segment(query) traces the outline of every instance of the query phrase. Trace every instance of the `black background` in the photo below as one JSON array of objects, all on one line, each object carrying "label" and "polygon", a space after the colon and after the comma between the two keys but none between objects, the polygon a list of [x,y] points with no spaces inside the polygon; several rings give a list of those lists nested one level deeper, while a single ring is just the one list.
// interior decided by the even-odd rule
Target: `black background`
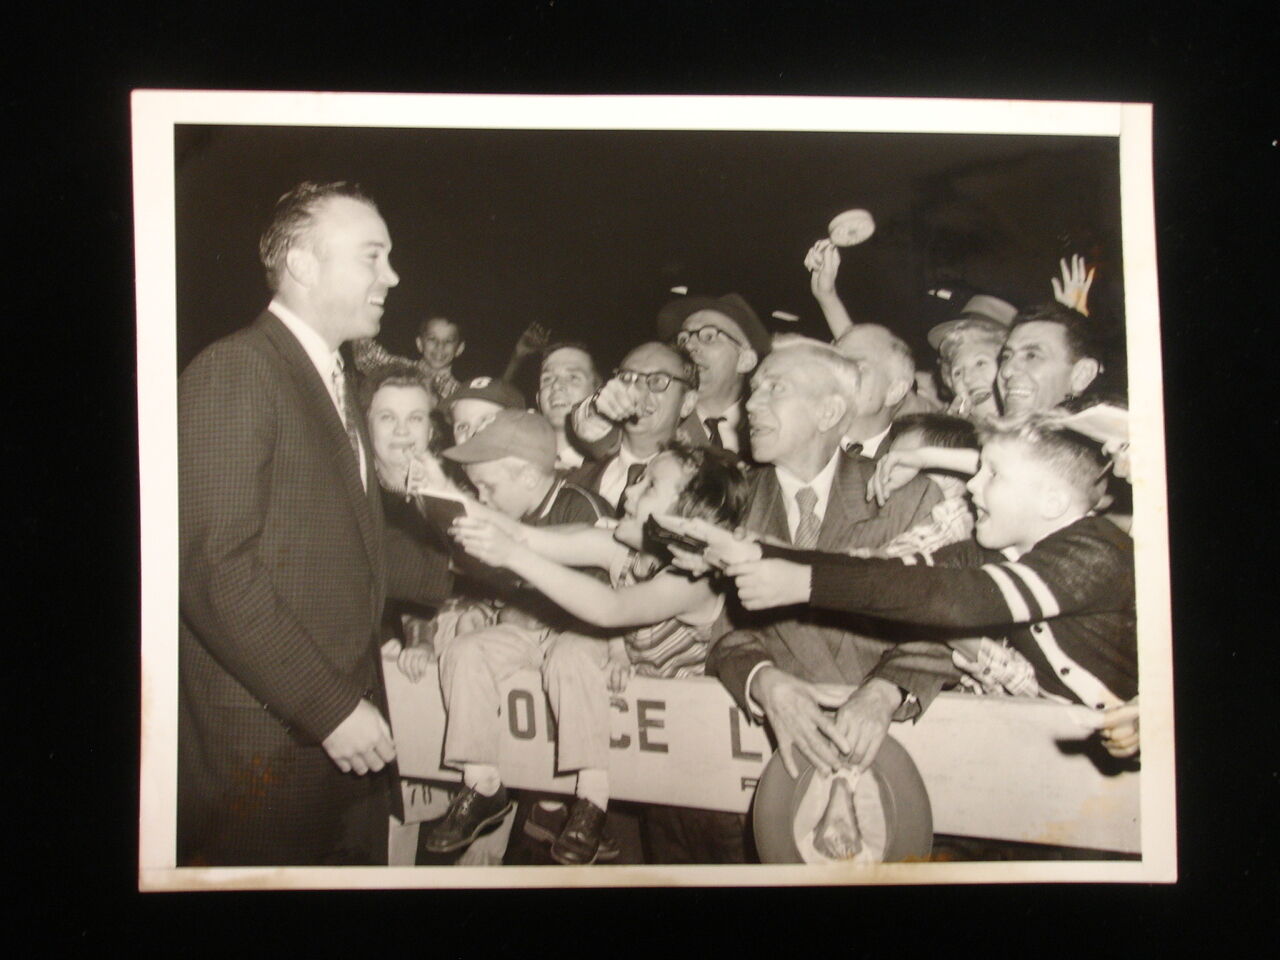
[{"label": "black background", "polygon": [[[1033,951],[1061,943],[1076,954],[1152,953],[1168,942],[1184,950],[1262,949],[1275,939],[1277,809],[1274,482],[1269,453],[1276,439],[1275,235],[1277,140],[1274,3],[1026,6],[896,4],[889,15],[861,5],[772,3],[765,12],[721,2],[600,7],[550,0],[504,12],[487,7],[296,9],[273,20],[261,4],[245,9],[171,6],[98,14],[50,5],[8,33],[4,114],[9,135],[9,374],[15,411],[4,441],[12,482],[10,593],[16,604],[6,707],[11,811],[7,819],[13,944],[194,952],[206,945],[292,956],[312,948],[360,956],[390,948],[453,955],[658,950],[771,953],[779,929],[784,951],[839,949],[864,955]],[[135,892],[138,704],[137,488],[128,90],[143,87],[464,92],[663,93],[995,97],[1153,101],[1174,599],[1181,876],[1178,887],[1068,887],[640,892],[315,894],[140,895]]]},{"label": "black background", "polygon": [[[830,338],[810,291],[803,256],[834,214],[853,206],[870,207],[878,225],[871,239],[843,252],[838,287],[853,316],[887,324],[913,343],[923,365],[933,357],[923,336],[931,325],[956,314],[971,290],[995,293],[1020,306],[1049,300],[1060,257],[1079,251],[1098,267],[1089,302],[1093,319],[1122,319],[1118,144],[1111,138],[826,133],[364,129],[181,125],[175,135],[179,370],[207,343],[243,325],[261,309],[266,295],[256,242],[276,197],[304,178],[358,180],[377,201],[390,227],[400,284],[389,295],[381,339],[392,351],[417,356],[412,342],[419,318],[440,313],[461,320],[468,345],[455,373],[499,376],[518,333],[532,320],[551,327],[556,337],[586,341],[607,371],[633,346],[654,335],[654,316],[678,283],[695,295],[737,291],[747,297],[768,327]],[[927,289],[955,288],[952,303],[928,296]],[[797,324],[770,319],[774,309],[800,316]]]}]

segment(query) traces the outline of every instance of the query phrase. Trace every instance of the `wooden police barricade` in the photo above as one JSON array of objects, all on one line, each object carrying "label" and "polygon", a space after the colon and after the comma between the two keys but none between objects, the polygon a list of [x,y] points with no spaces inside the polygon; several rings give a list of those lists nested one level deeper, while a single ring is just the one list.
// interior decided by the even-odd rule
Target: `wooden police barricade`
[{"label": "wooden police barricade", "polygon": [[[1081,747],[1090,732],[1085,708],[1038,700],[942,693],[918,723],[893,723],[890,732],[909,752],[929,790],[935,833],[1140,853],[1138,772],[1104,773]],[[771,749],[763,728],[747,719],[715,679],[658,680],[634,676],[622,696],[612,696],[610,792],[614,799],[746,812]],[[412,782],[458,783],[460,772],[441,767],[445,715],[435,666],[414,684],[388,658],[384,663],[390,718],[396,743],[408,824],[440,813],[423,813],[417,799],[425,792]],[[554,775],[555,726],[536,671],[524,671],[501,688],[500,770],[507,786],[572,795],[574,774]]]}]

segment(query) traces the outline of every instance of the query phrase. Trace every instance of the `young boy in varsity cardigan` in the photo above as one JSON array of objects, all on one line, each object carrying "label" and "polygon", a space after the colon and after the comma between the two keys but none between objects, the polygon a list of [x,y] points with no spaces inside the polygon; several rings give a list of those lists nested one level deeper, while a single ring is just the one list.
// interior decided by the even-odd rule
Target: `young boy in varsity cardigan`
[{"label": "young boy in varsity cardigan", "polygon": [[[1031,666],[1015,691],[1083,704],[1104,712],[1100,722],[1104,746],[1115,756],[1132,756],[1138,752],[1136,615],[1132,540],[1116,526],[1093,512],[1103,494],[1110,464],[1096,443],[1039,415],[991,429],[984,434],[978,471],[967,484],[976,513],[975,540],[957,543],[935,552],[892,559],[870,559],[797,550],[771,544],[726,543],[717,559],[734,581],[744,607],[756,609],[801,603],[901,622],[1002,637],[1007,645],[986,641],[961,641],[972,669],[1017,673],[1017,665]],[[684,531],[710,540],[707,529],[688,524]],[[707,558],[717,561],[714,545]]]}]

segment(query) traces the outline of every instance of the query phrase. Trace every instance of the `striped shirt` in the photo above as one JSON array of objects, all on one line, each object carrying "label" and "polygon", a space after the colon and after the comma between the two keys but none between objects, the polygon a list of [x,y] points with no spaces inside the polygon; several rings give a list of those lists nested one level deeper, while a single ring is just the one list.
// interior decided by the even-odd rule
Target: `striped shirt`
[{"label": "striped shirt", "polygon": [[[708,646],[717,634],[715,629],[724,601],[723,594],[717,594],[705,608],[651,625],[632,629],[624,637],[628,654],[637,675],[661,678],[683,678],[703,675]],[[655,576],[665,576],[661,571],[646,576],[637,572],[637,565],[643,560],[647,563],[651,558],[630,549],[610,570],[610,577],[615,590],[631,586]]]}]

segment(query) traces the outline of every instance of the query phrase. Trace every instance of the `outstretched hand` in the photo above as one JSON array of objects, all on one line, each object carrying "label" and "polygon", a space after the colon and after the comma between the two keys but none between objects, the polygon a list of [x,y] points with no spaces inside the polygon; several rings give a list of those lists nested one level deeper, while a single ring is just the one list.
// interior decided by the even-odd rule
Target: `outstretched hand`
[{"label": "outstretched hand", "polygon": [[1084,315],[1088,316],[1087,303],[1088,293],[1094,278],[1096,267],[1092,267],[1085,271],[1086,263],[1084,257],[1078,254],[1073,254],[1070,263],[1064,258],[1060,260],[1061,280],[1057,277],[1051,277],[1055,301]]},{"label": "outstretched hand", "polygon": [[811,275],[811,290],[816,299],[828,298],[835,295],[835,283],[841,260],[839,250],[830,239],[825,238],[816,242],[807,253],[804,262]]},{"label": "outstretched hand", "polygon": [[924,466],[914,450],[906,451],[889,451],[876,464],[875,472],[868,482],[866,497],[867,501],[875,500],[882,507],[892,494],[915,478]]},{"label": "outstretched hand", "polygon": [[734,579],[737,595],[744,608],[748,610],[758,610],[804,603],[809,600],[811,587],[811,570],[809,566],[782,559],[771,558],[731,564],[724,571]]},{"label": "outstretched hand", "polygon": [[509,562],[518,545],[513,538],[488,519],[470,516],[460,516],[453,523],[449,532],[468,554],[491,566],[502,567]]},{"label": "outstretched hand", "polygon": [[654,517],[663,527],[706,542],[709,546],[699,555],[674,548],[671,551],[678,567],[692,573],[701,574],[712,568],[723,570],[732,564],[761,559],[762,555],[757,536],[741,526],[732,531],[703,519],[660,514]]},{"label": "outstretched hand", "polygon": [[542,350],[549,343],[551,330],[535,320],[522,333],[516,342],[513,351],[516,355],[523,358]]}]

